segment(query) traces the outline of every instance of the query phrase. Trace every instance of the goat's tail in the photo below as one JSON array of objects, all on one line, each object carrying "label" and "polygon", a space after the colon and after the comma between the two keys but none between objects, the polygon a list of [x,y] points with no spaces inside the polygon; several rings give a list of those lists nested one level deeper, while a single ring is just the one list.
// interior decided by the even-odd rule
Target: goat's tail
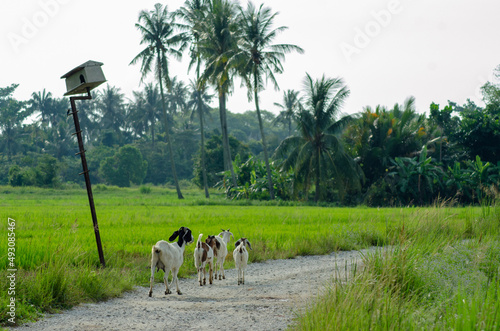
[{"label": "goat's tail", "polygon": [[157,254],[161,253],[160,252],[160,249],[155,245],[152,247],[152,251]]},{"label": "goat's tail", "polygon": [[197,248],[201,248],[201,240],[203,236],[203,235],[201,232],[198,238],[197,244]]}]

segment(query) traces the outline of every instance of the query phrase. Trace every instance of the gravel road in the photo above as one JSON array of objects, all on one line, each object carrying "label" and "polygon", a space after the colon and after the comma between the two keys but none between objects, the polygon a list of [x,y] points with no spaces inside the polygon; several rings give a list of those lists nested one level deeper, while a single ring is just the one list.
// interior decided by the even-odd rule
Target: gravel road
[{"label": "gravel road", "polygon": [[305,308],[322,291],[335,275],[343,277],[351,265],[361,263],[361,255],[367,251],[350,251],[321,256],[310,256],[284,260],[272,260],[261,263],[253,263],[248,265],[244,285],[237,285],[236,269],[226,270],[226,279],[201,287],[194,277],[189,279],[180,279],[179,286],[184,295],[171,294],[164,295],[164,283],[158,283],[154,286],[152,299],[148,297],[149,288],[139,287],[132,291],[124,293],[122,297],[95,304],[83,304],[60,314],[47,315],[44,319],[34,323],[29,323],[15,329],[16,331],[27,330],[69,331],[96,330],[274,330],[285,330],[287,326],[293,324],[296,313]]}]

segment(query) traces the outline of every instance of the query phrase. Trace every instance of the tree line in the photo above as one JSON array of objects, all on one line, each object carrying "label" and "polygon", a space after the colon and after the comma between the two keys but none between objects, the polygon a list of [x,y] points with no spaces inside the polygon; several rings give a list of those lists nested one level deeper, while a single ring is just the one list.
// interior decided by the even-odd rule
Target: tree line
[{"label": "tree line", "polygon": [[[146,84],[127,99],[118,87],[110,86],[93,93],[93,99],[77,104],[93,182],[122,186],[150,183],[155,185],[174,184],[179,198],[183,198],[179,181],[188,180],[203,188],[208,199],[210,187],[218,187],[234,198],[328,201],[343,204],[393,205],[428,204],[438,199],[454,199],[464,203],[479,203],[496,195],[500,175],[499,138],[500,89],[498,83],[490,82],[481,87],[486,107],[482,108],[469,101],[462,105],[451,102],[443,107],[433,103],[426,114],[417,114],[413,97],[391,108],[384,106],[366,107],[357,114],[345,115],[340,111],[350,92],[342,78],[316,77],[305,74],[303,91],[288,90],[283,93],[283,100],[274,104],[281,111],[277,116],[259,108],[259,94],[269,81],[277,88],[276,74],[283,72],[283,61],[287,53],[304,51],[298,46],[290,44],[274,44],[273,39],[287,27],[273,27],[276,14],[263,5],[257,8],[250,3],[244,8],[228,0],[188,0],[178,11],[169,12],[168,7],[157,3],[153,10],[141,10],[136,26],[142,37],[143,50],[131,60],[131,65],[141,64],[142,82],[152,73],[156,82]],[[34,92],[30,100],[18,101],[12,97],[17,85],[0,88],[0,184],[54,186],[73,181],[79,170],[79,159],[74,157],[76,146],[71,122],[66,119],[68,100],[55,98],[47,91]],[[236,77],[241,78],[256,109],[238,115],[227,110],[226,102]],[[169,75],[169,60],[182,57],[186,49],[191,60],[189,67],[195,69],[194,78],[187,84]],[[212,109],[208,104],[218,100],[218,108]],[[498,79],[500,66],[495,72]]]}]

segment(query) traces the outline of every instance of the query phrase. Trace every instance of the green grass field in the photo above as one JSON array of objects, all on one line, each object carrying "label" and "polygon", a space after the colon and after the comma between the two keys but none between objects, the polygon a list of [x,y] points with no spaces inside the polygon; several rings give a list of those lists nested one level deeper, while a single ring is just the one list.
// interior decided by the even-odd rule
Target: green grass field
[{"label": "green grass field", "polygon": [[[244,236],[250,238],[254,249],[251,255],[251,262],[301,255],[323,254],[338,250],[351,250],[374,246],[392,245],[395,249],[391,255],[367,257],[366,268],[352,283],[333,282],[330,296],[319,300],[310,310],[296,320],[298,330],[347,329],[395,329],[417,326],[424,329],[447,328],[473,323],[489,326],[498,326],[499,311],[492,298],[497,296],[500,259],[499,229],[500,209],[495,207],[467,208],[438,207],[426,208],[341,208],[308,206],[301,203],[229,201],[215,191],[207,201],[199,190],[183,190],[184,200],[179,201],[174,191],[164,188],[149,187],[122,189],[97,185],[94,189],[94,197],[107,268],[100,268],[86,191],[81,189],[64,190],[0,187],[1,276],[2,290],[0,298],[0,320],[3,325],[9,325],[8,305],[10,301],[8,271],[8,218],[15,219],[16,319],[18,324],[37,318],[41,312],[50,312],[68,308],[81,302],[93,302],[117,296],[136,285],[147,285],[149,281],[149,265],[151,246],[161,239],[166,239],[181,226],[190,227],[195,238],[200,234],[218,234],[222,228],[230,228],[236,238]],[[194,248],[191,244],[186,250],[184,264],[179,275],[190,278],[195,272],[192,254]],[[227,268],[233,267],[232,256],[228,254]],[[368,298],[365,304],[353,304],[360,298]],[[472,275],[470,282],[461,281],[463,275]],[[465,321],[457,322],[455,315],[464,316]],[[460,304],[462,298],[467,298],[467,307]],[[471,260],[465,267],[462,262]]]}]

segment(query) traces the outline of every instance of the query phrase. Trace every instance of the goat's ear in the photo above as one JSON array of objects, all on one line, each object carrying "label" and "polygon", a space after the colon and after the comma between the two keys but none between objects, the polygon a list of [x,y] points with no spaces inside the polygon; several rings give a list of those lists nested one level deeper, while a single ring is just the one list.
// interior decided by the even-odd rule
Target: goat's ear
[{"label": "goat's ear", "polygon": [[251,250],[253,250],[249,241],[248,240],[244,240],[246,241],[246,243]]},{"label": "goat's ear", "polygon": [[174,241],[177,237],[179,234],[178,230],[177,232],[176,230],[172,235],[171,237],[170,235],[169,241]]},{"label": "goat's ear", "polygon": [[216,245],[217,249],[220,249],[221,245],[219,241],[218,240],[214,240],[216,241]]},{"label": "goat's ear", "polygon": [[241,239],[235,242],[235,247],[236,249],[239,245],[241,241]]}]

